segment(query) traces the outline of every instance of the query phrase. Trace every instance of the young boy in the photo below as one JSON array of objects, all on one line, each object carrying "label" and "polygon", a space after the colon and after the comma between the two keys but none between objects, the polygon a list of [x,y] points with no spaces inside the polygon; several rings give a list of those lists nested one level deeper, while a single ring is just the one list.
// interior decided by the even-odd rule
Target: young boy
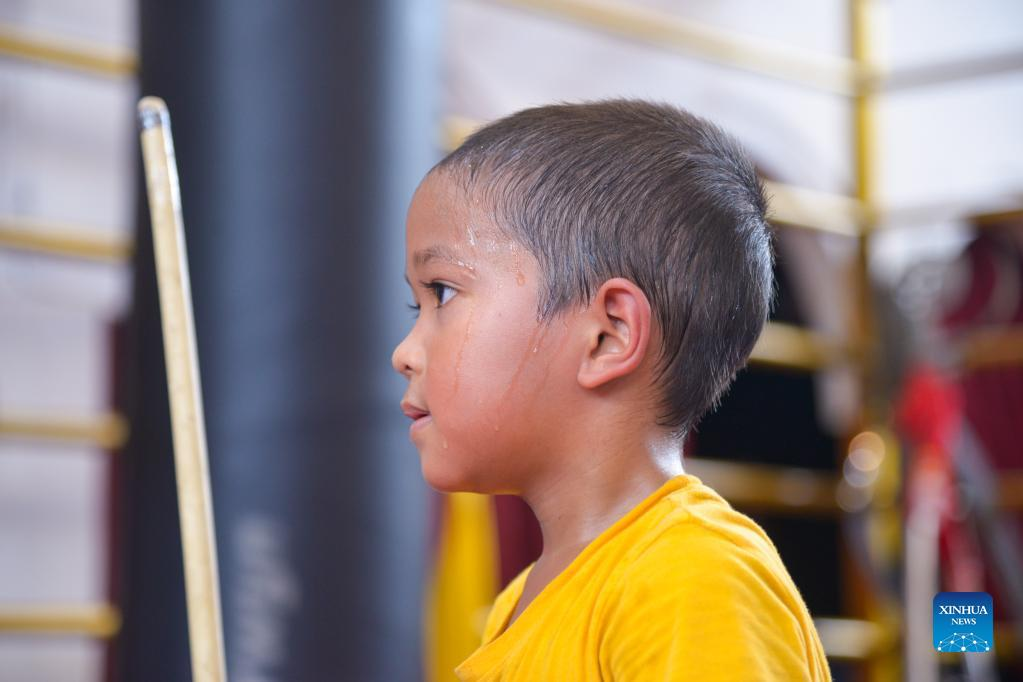
[{"label": "young boy", "polygon": [[461,680],[552,682],[579,680],[830,680],[829,670],[809,613],[771,541],[756,524],[683,469],[682,442],[701,416],[713,408],[749,355],[766,321],[773,296],[773,254],[763,192],[751,164],[732,139],[708,122],[671,106],[630,99],[527,109],[480,129],[428,173],[413,197],[406,224],[407,274],[418,313],[412,330],[393,352],[393,366],[410,381],[401,409],[414,420],[410,428],[426,481],[437,490],[519,495],[529,504],[542,526],[543,554],[500,593],[488,618],[481,646],[454,671]]}]

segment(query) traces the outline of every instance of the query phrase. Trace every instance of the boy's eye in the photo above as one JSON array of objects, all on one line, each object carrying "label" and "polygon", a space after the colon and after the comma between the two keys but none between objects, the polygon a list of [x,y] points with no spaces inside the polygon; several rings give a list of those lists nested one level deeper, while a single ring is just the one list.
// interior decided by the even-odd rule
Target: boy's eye
[{"label": "boy's eye", "polygon": [[[431,282],[429,287],[434,293],[434,295],[438,302],[438,307],[442,306],[448,302],[455,292],[454,288],[439,282]],[[444,297],[445,290],[451,293],[451,296]]]},{"label": "boy's eye", "polygon": [[[440,282],[432,281],[434,282],[422,282],[421,284],[432,291],[433,295],[437,302],[437,308],[439,308],[447,303],[453,296],[457,292],[454,288]],[[416,312],[417,317],[420,309],[420,306],[416,304],[407,304],[410,309]],[[445,291],[450,292],[450,295],[445,296]]]}]

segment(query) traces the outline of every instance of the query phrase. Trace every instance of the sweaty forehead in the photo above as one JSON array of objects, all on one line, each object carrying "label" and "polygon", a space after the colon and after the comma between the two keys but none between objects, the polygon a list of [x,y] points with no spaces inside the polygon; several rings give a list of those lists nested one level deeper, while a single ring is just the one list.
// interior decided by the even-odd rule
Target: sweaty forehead
[{"label": "sweaty forehead", "polygon": [[459,264],[478,264],[484,261],[500,260],[502,255],[514,251],[517,245],[509,242],[475,204],[470,196],[444,173],[433,172],[426,177],[417,189],[409,209],[406,232],[406,245],[409,267],[419,268],[435,260]]}]

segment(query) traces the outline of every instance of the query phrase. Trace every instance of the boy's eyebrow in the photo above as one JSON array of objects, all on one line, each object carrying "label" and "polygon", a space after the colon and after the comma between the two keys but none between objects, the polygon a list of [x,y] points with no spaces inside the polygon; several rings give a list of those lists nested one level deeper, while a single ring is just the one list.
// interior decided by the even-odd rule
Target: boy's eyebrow
[{"label": "boy's eyebrow", "polygon": [[[458,250],[442,244],[436,244],[415,252],[413,256],[414,267],[418,268],[433,260],[441,260],[457,266],[465,270],[470,277],[475,278],[477,277],[476,267],[473,263],[465,261]],[[404,280],[412,286],[406,273]]]},{"label": "boy's eyebrow", "polygon": [[455,250],[447,246],[440,244],[436,244],[416,252],[413,257],[413,262],[416,267],[421,267],[430,261],[435,259],[447,261],[455,264],[464,265],[459,253]]}]

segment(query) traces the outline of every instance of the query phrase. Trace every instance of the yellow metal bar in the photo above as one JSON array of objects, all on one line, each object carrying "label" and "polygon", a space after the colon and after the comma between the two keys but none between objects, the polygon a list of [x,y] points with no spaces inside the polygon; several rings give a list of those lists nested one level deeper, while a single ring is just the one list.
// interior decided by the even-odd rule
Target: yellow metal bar
[{"label": "yellow metal bar", "polygon": [[827,92],[848,96],[877,91],[894,92],[1023,70],[1023,52],[1013,51],[954,60],[887,73],[873,65],[817,52],[795,48],[781,43],[725,30],[656,10],[611,0],[488,0],[493,4],[500,4],[519,9],[537,11],[578,26],[598,30],[648,45],[679,51],[710,62],[771,77]]},{"label": "yellow metal bar", "polygon": [[738,34],[682,18],[672,14],[614,0],[489,0],[493,3],[517,9],[536,11],[572,23],[645,44],[673,50],[716,63],[783,80],[807,87],[847,96],[853,95],[865,79],[874,78],[874,74],[863,73],[858,65],[851,60],[792,47],[781,43]]},{"label": "yellow metal bar", "polygon": [[[1023,225],[1023,207],[1019,208],[982,212],[970,216],[971,221],[981,227],[988,227],[1004,225],[1006,223],[1015,221]],[[1023,189],[1018,193],[1023,196]]]},{"label": "yellow metal bar", "polygon": [[997,491],[996,506],[1005,511],[1012,512],[1023,512],[1023,469],[1014,471],[999,471],[997,475]]},{"label": "yellow metal bar", "polygon": [[1000,366],[1018,366],[1023,364],[1023,326],[994,326],[987,328],[983,328],[970,332],[961,344],[960,349],[963,366],[969,369],[976,369]]},{"label": "yellow metal bar", "polygon": [[[861,364],[861,386],[864,409],[861,421],[864,426],[878,422],[880,410],[875,393],[877,388],[875,366],[877,359],[869,261],[873,232],[877,222],[876,159],[877,144],[876,99],[872,92],[864,91],[853,97],[853,152],[856,195],[863,212],[858,236],[852,290],[856,298],[854,325],[854,345]],[[850,0],[852,50],[854,60],[868,69],[879,69],[879,54],[874,39],[879,30],[879,14],[882,10],[875,0]]]},{"label": "yellow metal bar", "polygon": [[842,660],[868,660],[882,653],[894,653],[898,640],[898,634],[874,621],[840,618],[819,617],[813,620],[828,658]]},{"label": "yellow metal bar", "polygon": [[133,249],[130,241],[99,234],[93,228],[78,228],[15,218],[0,218],[0,248],[39,253],[70,258],[111,262],[126,262],[131,256]]},{"label": "yellow metal bar", "polygon": [[119,78],[136,75],[138,69],[138,60],[136,55],[129,51],[60,38],[48,37],[29,33],[9,25],[0,25],[0,55],[58,68],[66,69],[97,76]]},{"label": "yellow metal bar", "polygon": [[750,510],[770,511],[774,513],[798,515],[834,515],[840,512],[836,497],[839,480],[835,474],[802,468],[743,463],[705,458],[686,458],[686,471],[698,477],[736,506]]},{"label": "yellow metal bar", "polygon": [[164,100],[147,96],[138,103],[140,133],[151,218],[162,324],[176,473],[193,678],[197,682],[223,682],[226,677],[217,559],[206,439],[181,201],[169,115]]},{"label": "yellow metal bar", "polygon": [[[878,157],[878,117],[877,78],[862,82],[852,100],[852,144],[856,197],[863,212],[858,235],[850,289],[853,295],[852,346],[859,362],[859,379],[861,398],[860,431],[867,429],[876,432],[875,425],[886,423],[888,414],[880,378],[880,352],[870,267],[870,256],[879,214],[877,183]],[[843,593],[846,607],[851,613],[879,626],[889,624],[894,631],[886,646],[863,659],[867,678],[875,682],[893,682],[902,678],[902,663],[896,633],[902,620],[901,605],[876,590],[876,585],[848,558],[849,552],[847,547],[844,560]],[[883,14],[887,9],[877,0],[849,0],[850,36],[852,57],[861,73],[883,74],[881,44],[886,26]],[[890,527],[900,521],[900,511],[895,506],[883,505],[866,510],[871,523],[879,528]],[[885,485],[899,484],[888,480]]]},{"label": "yellow metal bar", "polygon": [[129,429],[126,418],[118,414],[108,414],[89,419],[62,419],[23,417],[0,417],[0,438],[12,438],[64,442],[81,443],[109,451],[121,449],[126,441]]},{"label": "yellow metal bar", "polygon": [[857,237],[865,217],[865,212],[859,201],[852,197],[813,190],[779,182],[764,181],[765,188],[770,198],[770,220],[775,225],[800,228],[848,237]]},{"label": "yellow metal bar", "polygon": [[941,85],[957,81],[991,76],[1023,70],[1023,52],[1018,50],[961,59],[934,63],[893,72],[881,82],[877,83],[877,87],[888,93],[935,85]]},{"label": "yellow metal bar", "polygon": [[110,604],[99,604],[83,606],[0,607],[0,633],[54,635],[77,635],[105,639],[113,638],[121,629],[121,615],[119,610]]},{"label": "yellow metal bar", "polygon": [[979,227],[996,227],[1010,221],[1023,219],[1023,186],[1018,192],[986,197],[964,197],[892,208],[878,209],[876,218],[886,227],[911,227],[916,226],[930,228],[936,223],[958,220],[967,221]]},{"label": "yellow metal bar", "polygon": [[476,130],[484,124],[484,122],[458,115],[449,115],[444,117],[441,124],[440,139],[441,149],[448,151],[453,151],[467,138]]},{"label": "yellow metal bar", "polygon": [[837,344],[830,343],[813,331],[782,323],[769,322],[765,327],[754,348],[751,357],[752,363],[784,368],[807,371],[815,371],[841,362],[847,358],[848,352]]}]

